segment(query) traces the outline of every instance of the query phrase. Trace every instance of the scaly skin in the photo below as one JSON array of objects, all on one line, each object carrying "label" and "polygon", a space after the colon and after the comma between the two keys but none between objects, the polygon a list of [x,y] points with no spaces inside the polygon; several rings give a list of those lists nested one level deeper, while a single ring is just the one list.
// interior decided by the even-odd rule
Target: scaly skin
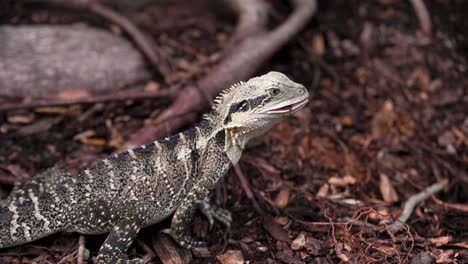
[{"label": "scaly skin", "polygon": [[120,153],[98,162],[75,177],[62,170],[51,169],[35,177],[28,183],[16,186],[8,198],[0,203],[0,248],[23,244],[62,231],[90,234],[109,233],[97,257],[99,263],[141,263],[140,259],[126,260],[122,257],[141,228],[158,222],[174,214],[170,228],[162,231],[168,234],[180,245],[187,248],[195,248],[204,246],[203,242],[194,240],[190,235],[189,228],[193,215],[197,209],[206,215],[211,225],[215,218],[229,227],[231,219],[229,212],[209,205],[206,200],[217,182],[240,157],[245,145],[251,138],[263,134],[279,121],[302,108],[308,102],[308,91],[301,85],[293,82],[279,72],[271,72],[265,75],[251,79],[247,82],[234,85],[215,99],[216,104],[211,112],[204,116],[204,120],[196,127],[161,140]]}]

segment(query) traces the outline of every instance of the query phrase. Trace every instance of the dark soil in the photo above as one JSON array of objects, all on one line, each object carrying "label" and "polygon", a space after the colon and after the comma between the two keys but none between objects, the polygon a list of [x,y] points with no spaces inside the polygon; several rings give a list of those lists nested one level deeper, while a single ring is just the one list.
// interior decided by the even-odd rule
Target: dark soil
[{"label": "dark soil", "polygon": [[[192,256],[193,263],[235,263],[236,256],[253,263],[408,263],[429,254],[438,263],[468,263],[468,114],[468,80],[467,76],[468,34],[468,2],[453,0],[425,1],[431,14],[433,33],[429,36],[420,32],[418,19],[408,1],[387,0],[373,1],[336,1],[321,1],[317,15],[305,30],[278,53],[260,72],[280,71],[308,87],[313,96],[308,106],[254,142],[241,159],[240,165],[259,204],[266,213],[262,218],[247,197],[235,173],[230,173],[212,197],[231,211],[234,221],[231,229],[226,233],[224,227],[217,225],[209,232],[206,220],[198,215],[193,223],[198,237],[209,242],[209,256]],[[133,132],[152,121],[169,102],[143,100],[90,105],[80,105],[0,113],[0,178],[4,195],[12,187],[11,183],[21,177],[26,179],[49,167],[59,164],[68,167],[75,172],[112,153]],[[174,62],[176,84],[189,84],[210,70],[211,66],[219,60],[223,46],[233,30],[233,21],[228,12],[218,12],[219,6],[208,8],[193,8],[188,4],[168,8],[161,4],[128,14],[143,28],[152,34]],[[1,250],[0,258],[1,263],[75,263],[79,234],[57,234],[27,245]],[[108,29],[115,27],[91,16],[38,6],[29,7],[15,6],[5,23],[14,24],[37,23],[83,23]],[[398,217],[402,207],[410,196],[443,179],[450,181],[445,190],[417,206],[403,231],[394,234],[386,230],[384,223]],[[170,224],[166,222],[141,230],[138,243],[134,243],[128,253],[130,257],[152,256],[143,245],[152,250],[152,236]],[[86,247],[94,257],[106,236],[86,236]],[[272,1],[277,18],[287,13],[288,7],[280,1]],[[380,231],[374,231],[359,224],[355,220],[380,225]],[[281,240],[281,231],[270,226],[280,225],[290,238]],[[155,76],[154,82],[146,86],[168,87]],[[154,254],[151,262],[160,263],[160,259]]]}]

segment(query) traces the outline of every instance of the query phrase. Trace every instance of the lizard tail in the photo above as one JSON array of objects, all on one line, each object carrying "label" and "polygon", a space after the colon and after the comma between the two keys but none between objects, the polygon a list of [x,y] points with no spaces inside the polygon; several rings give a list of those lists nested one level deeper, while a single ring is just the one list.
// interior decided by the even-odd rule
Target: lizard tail
[{"label": "lizard tail", "polygon": [[67,181],[67,174],[62,170],[56,168],[52,168],[36,176],[29,182],[16,186],[5,200],[0,201],[0,249],[33,241],[54,233],[64,230],[67,222],[63,200],[66,199],[66,191],[56,187]]}]

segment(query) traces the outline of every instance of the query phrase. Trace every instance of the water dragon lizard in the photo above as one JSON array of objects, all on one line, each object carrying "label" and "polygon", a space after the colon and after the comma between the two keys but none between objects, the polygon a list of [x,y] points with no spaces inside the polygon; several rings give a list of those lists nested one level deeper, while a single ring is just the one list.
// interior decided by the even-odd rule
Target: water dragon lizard
[{"label": "water dragon lizard", "polygon": [[232,218],[228,211],[209,204],[206,199],[217,182],[238,161],[247,142],[252,138],[263,134],[279,121],[301,109],[309,101],[309,94],[305,87],[292,81],[282,73],[275,71],[234,85],[224,91],[216,98],[212,111],[204,116],[203,120],[195,127],[163,139],[112,156],[96,163],[76,176],[69,175],[64,169],[52,168],[34,177],[31,181],[15,186],[9,196],[0,202],[0,249],[33,241],[57,232],[78,232],[84,234],[96,234],[109,233],[98,254],[97,259],[99,263],[142,263],[141,259],[126,260],[124,254],[139,232],[140,228],[159,222],[173,214],[171,227],[162,231],[171,236],[180,246],[191,249],[205,246],[203,242],[195,240],[190,234],[190,223],[196,210],[200,210],[208,219],[211,226],[215,219],[229,227]]}]

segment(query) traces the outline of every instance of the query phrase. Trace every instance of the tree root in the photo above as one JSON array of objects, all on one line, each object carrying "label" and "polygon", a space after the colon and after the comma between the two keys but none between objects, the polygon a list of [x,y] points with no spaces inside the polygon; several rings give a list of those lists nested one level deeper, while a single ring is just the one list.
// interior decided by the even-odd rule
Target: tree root
[{"label": "tree root", "polygon": [[[230,3],[239,14],[239,19],[236,29],[227,46],[222,61],[207,75],[199,80],[195,85],[187,87],[178,96],[173,104],[159,115],[155,123],[161,123],[160,120],[167,120],[163,126],[155,125],[143,128],[136,132],[118,151],[129,149],[176,131],[185,125],[202,111],[206,110],[211,103],[211,99],[224,89],[237,82],[253,76],[261,65],[302,29],[315,13],[317,5],[315,0],[293,0],[294,8],[292,14],[280,25],[271,31],[266,31],[266,26],[268,10],[265,1],[231,0]],[[171,118],[182,113],[191,113],[190,118],[186,114],[184,118]]]}]

